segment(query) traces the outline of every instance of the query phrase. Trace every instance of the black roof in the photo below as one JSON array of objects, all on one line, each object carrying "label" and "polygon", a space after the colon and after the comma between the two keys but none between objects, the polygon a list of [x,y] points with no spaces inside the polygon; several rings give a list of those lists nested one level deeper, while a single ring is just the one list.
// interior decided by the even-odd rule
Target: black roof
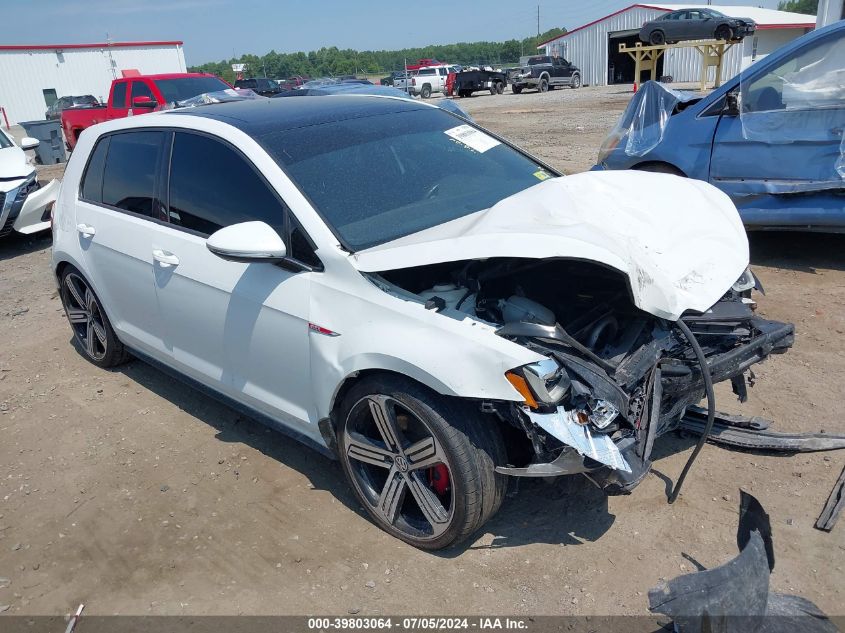
[{"label": "black roof", "polygon": [[406,99],[377,97],[360,95],[332,95],[329,99],[325,96],[306,96],[290,99],[265,99],[212,104],[168,111],[168,114],[203,117],[218,120],[240,129],[254,138],[263,136],[268,133],[356,118],[375,116],[399,112],[421,110],[429,106]]}]

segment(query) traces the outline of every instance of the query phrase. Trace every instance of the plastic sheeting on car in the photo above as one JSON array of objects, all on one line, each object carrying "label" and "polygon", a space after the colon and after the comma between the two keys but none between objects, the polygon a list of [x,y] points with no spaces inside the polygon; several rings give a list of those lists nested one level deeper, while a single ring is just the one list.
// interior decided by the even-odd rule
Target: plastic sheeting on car
[{"label": "plastic sheeting on car", "polygon": [[652,80],[644,83],[634,95],[622,115],[602,146],[601,155],[612,149],[624,138],[625,142],[624,152],[630,156],[643,156],[657,146],[662,140],[667,123],[679,105],[702,98],[700,94],[670,89],[663,84]]},{"label": "plastic sheeting on car", "polygon": [[813,147],[813,155],[807,158],[815,168],[812,179],[795,175],[811,191],[815,189],[840,188],[845,177],[845,33],[841,32],[820,39],[811,46],[803,47],[763,74],[749,74],[740,82],[739,107],[742,135],[744,139],[770,145],[774,153],[778,153],[778,146],[800,143]]},{"label": "plastic sheeting on car", "polygon": [[190,107],[202,105],[246,100],[267,99],[250,89],[231,88],[219,91],[204,93],[188,99],[176,103],[174,107]]}]

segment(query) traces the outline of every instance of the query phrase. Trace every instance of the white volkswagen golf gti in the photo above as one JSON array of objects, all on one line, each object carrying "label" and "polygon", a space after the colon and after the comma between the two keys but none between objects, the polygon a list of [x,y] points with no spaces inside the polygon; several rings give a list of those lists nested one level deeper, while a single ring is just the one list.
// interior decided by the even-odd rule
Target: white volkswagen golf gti
[{"label": "white volkswagen golf gti", "polygon": [[83,134],[71,158],[55,208],[52,264],[75,340],[83,354],[99,367],[115,366],[134,355],[218,396],[223,401],[339,459],[355,493],[378,526],[419,548],[441,549],[468,537],[491,517],[502,503],[508,477],[586,474],[610,493],[629,492],[648,472],[654,440],[677,426],[687,407],[712,394],[712,383],[729,379],[742,400],[749,366],[792,345],[793,327],[756,316],[747,241],[736,210],[726,196],[706,183],[641,172],[589,173],[566,177],[478,126],[426,103],[365,95],[262,100],[202,106],[117,120],[92,127]]}]

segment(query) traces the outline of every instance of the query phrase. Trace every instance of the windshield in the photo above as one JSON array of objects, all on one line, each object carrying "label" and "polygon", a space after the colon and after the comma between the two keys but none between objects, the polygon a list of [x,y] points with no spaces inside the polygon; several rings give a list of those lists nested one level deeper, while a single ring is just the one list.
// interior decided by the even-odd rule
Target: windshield
[{"label": "windshield", "polygon": [[196,96],[200,94],[228,89],[230,86],[220,79],[216,77],[181,77],[183,78],[165,79],[160,79],[155,81],[156,86],[159,88],[166,102],[169,103],[182,101]]},{"label": "windshield", "polygon": [[257,139],[291,177],[346,246],[354,251],[378,245],[482,210],[553,175],[537,163],[482,131],[439,109],[427,108],[347,120],[270,133]]}]

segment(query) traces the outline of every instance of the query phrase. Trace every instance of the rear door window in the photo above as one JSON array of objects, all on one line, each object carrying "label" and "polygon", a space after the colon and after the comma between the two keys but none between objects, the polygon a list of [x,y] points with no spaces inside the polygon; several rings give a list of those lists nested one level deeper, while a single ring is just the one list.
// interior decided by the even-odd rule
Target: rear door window
[{"label": "rear door window", "polygon": [[98,203],[102,203],[103,174],[110,137],[104,137],[98,141],[90,158],[84,174],[81,189],[81,197],[85,200]]},{"label": "rear door window", "polygon": [[165,133],[158,131],[134,131],[111,135],[108,147],[103,175],[102,196],[102,203],[116,208],[151,217],[157,197],[158,175],[161,171]]}]

